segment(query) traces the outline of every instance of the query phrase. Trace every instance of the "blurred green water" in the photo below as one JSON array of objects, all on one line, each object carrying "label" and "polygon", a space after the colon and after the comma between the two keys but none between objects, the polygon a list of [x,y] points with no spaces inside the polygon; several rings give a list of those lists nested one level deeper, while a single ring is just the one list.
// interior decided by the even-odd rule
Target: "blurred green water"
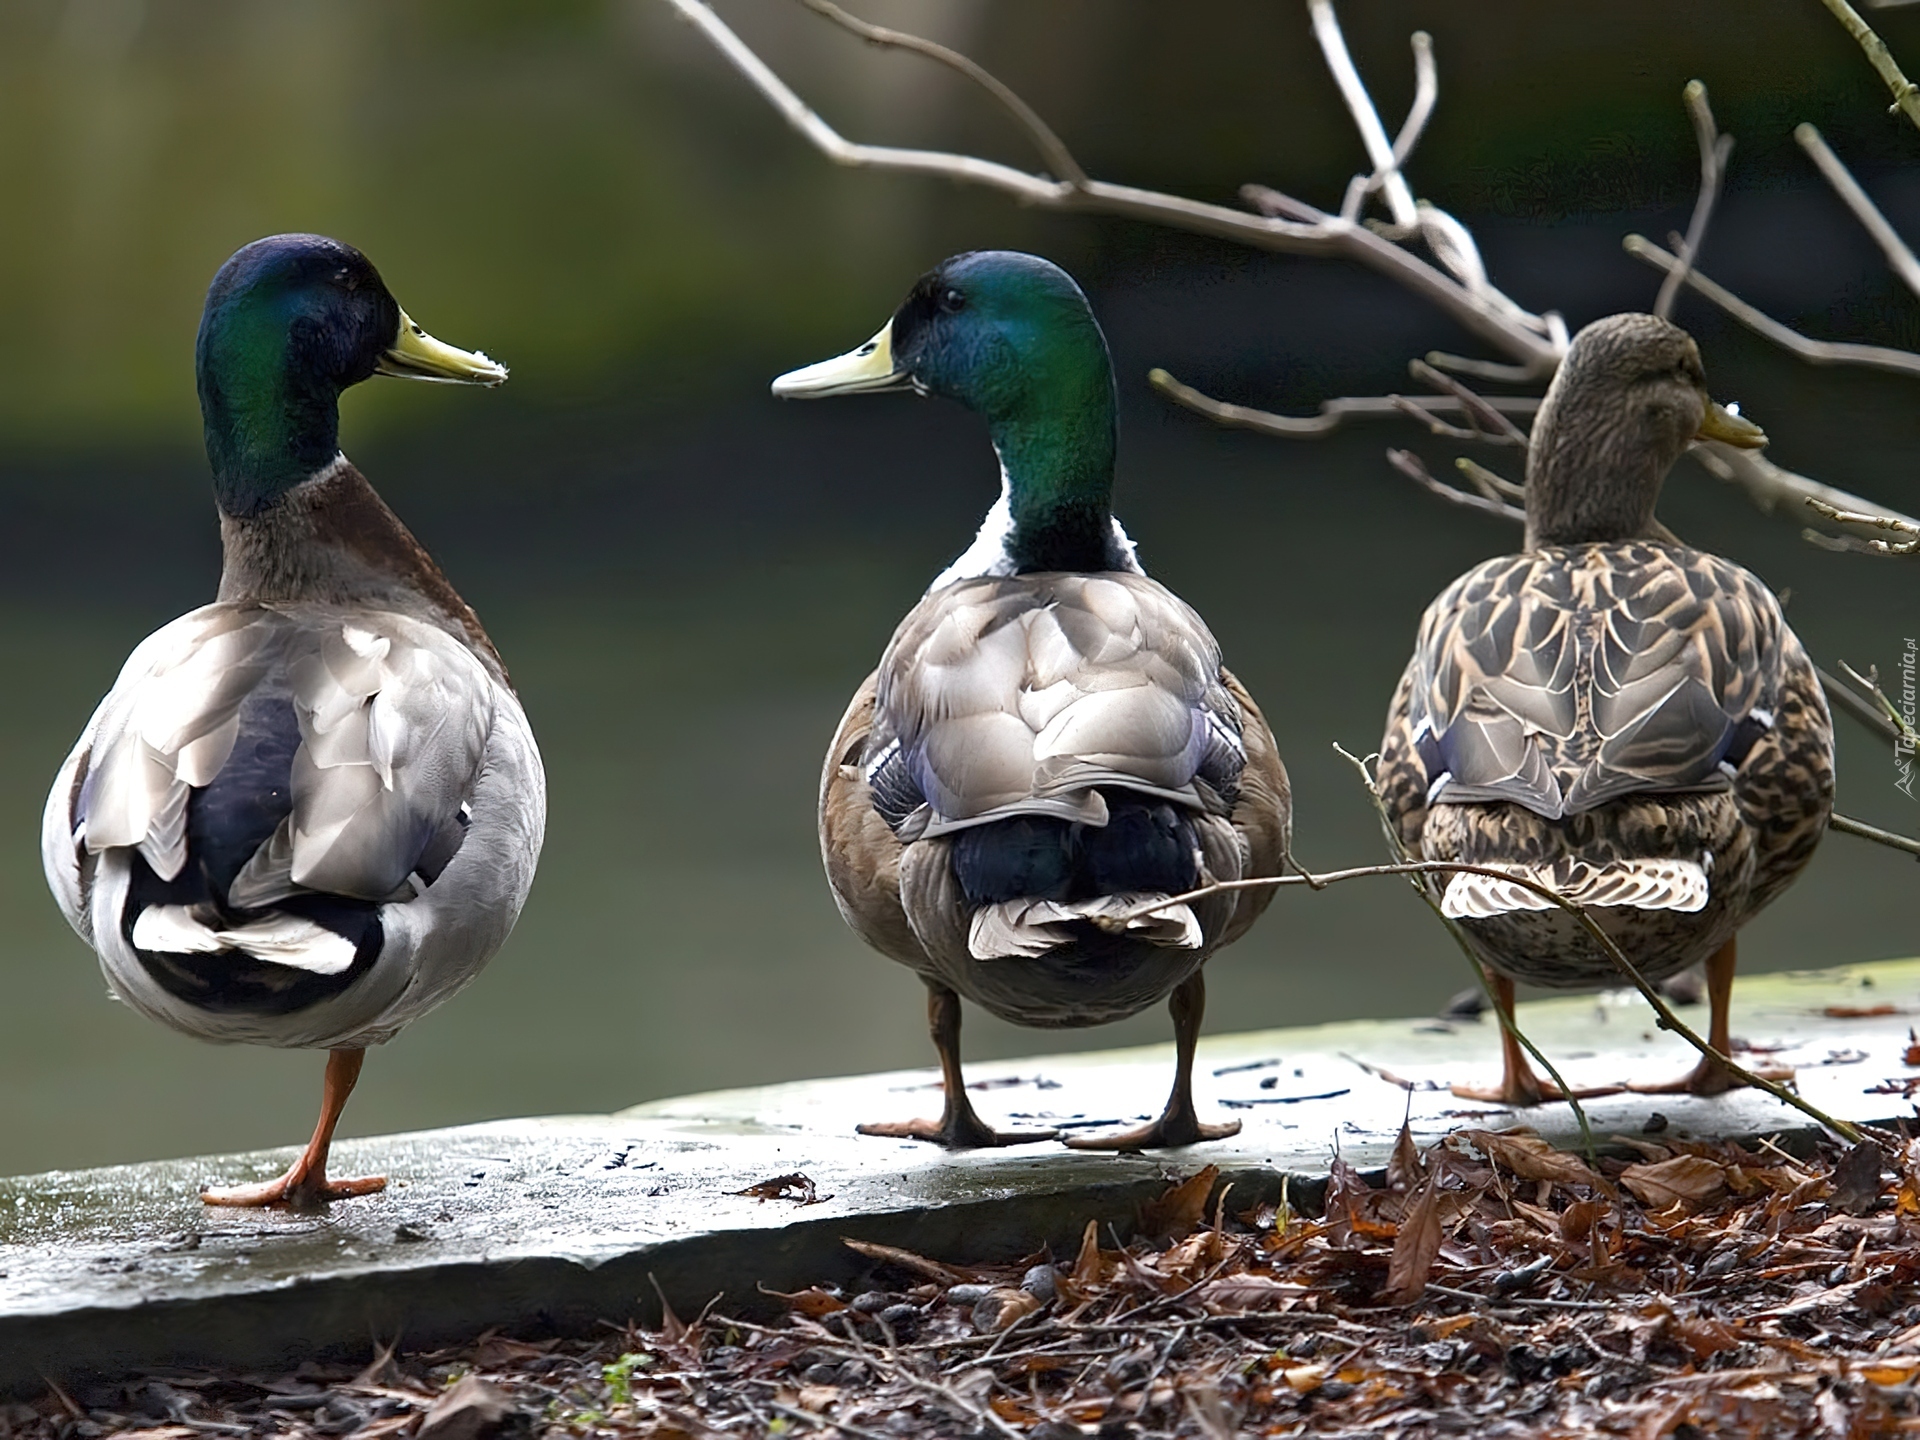
[{"label": "blurred green water", "polygon": [[[1380,447],[1421,438],[1387,427],[1305,447],[1218,433],[1158,405],[1139,382],[1149,363],[1269,404],[1400,385],[1405,355],[1467,342],[1400,293],[1336,265],[1261,258],[1117,225],[1051,220],[919,182],[828,173],[653,5],[202,5],[73,0],[0,11],[0,266],[0,672],[13,678],[0,736],[0,1171],[289,1142],[311,1123],[316,1057],[202,1047],[113,1007],[41,886],[34,825],[50,773],[135,640],[210,593],[218,561],[192,406],[191,338],[204,279],[234,245],[268,230],[315,227],[362,243],[415,316],[449,340],[488,347],[517,370],[497,396],[369,384],[346,404],[347,446],[480,609],[513,670],[548,756],[554,804],[542,874],[519,932],[473,988],[373,1058],[346,1122],[351,1133],[627,1103],[664,1093],[927,1061],[919,985],[847,934],[818,875],[811,816],[819,756],[848,695],[930,575],[964,544],[993,491],[991,456],[967,416],[902,398],[799,408],[766,400],[766,376],[868,335],[916,271],[955,248],[1018,243],[1057,256],[1086,278],[1114,343],[1126,402],[1119,504],[1151,568],[1204,612],[1275,725],[1298,786],[1300,856],[1317,868],[1377,858],[1373,819],[1331,743],[1370,749],[1421,604],[1463,565],[1513,543],[1501,526],[1423,501],[1382,465]],[[1863,158],[1898,221],[1920,217],[1871,78],[1811,5],[1640,7],[1606,17],[1506,3],[1477,9],[1408,3],[1346,6],[1362,65],[1403,99],[1406,29],[1432,26],[1449,82],[1422,179],[1479,226],[1494,272],[1530,305],[1563,304],[1574,323],[1651,296],[1616,236],[1683,222],[1693,167],[1676,92],[1704,73],[1746,162],[1716,233],[1716,274],[1822,333],[1899,336],[1914,312],[1818,190],[1794,189],[1786,125],[1811,116]],[[1100,171],[1218,196],[1253,175],[1325,197],[1359,160],[1298,15],[1205,7],[893,3],[871,12],[975,48],[1027,88]],[[1412,895],[1380,882],[1285,900],[1209,973],[1217,1029],[1424,1010],[1467,982]],[[1714,382],[1770,427],[1779,459],[1916,510],[1910,387],[1800,371],[1696,311]],[[1794,591],[1791,616],[1820,659],[1888,664],[1920,623],[1920,571],[1816,552],[1683,466],[1664,510],[1672,525]],[[828,36],[785,3],[722,7],[788,61],[839,123],[887,138],[1015,147],[962,93]],[[1774,969],[1912,952],[1915,868],[1891,854],[1840,841],[1743,941],[1743,963]],[[1913,832],[1920,815],[1891,789],[1891,760],[1845,731],[1842,789],[1850,810]],[[970,1015],[969,1055],[1161,1038],[1163,1017],[1041,1037]]]}]

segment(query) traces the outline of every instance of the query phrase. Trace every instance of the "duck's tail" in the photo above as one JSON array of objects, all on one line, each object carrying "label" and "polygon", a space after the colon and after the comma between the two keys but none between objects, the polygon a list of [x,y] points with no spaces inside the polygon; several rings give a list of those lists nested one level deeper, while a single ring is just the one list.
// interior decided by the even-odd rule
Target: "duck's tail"
[{"label": "duck's tail", "polygon": [[1104,931],[1127,934],[1165,948],[1196,950],[1204,945],[1203,931],[1192,909],[1183,903],[1137,915],[1130,912],[1171,898],[1163,892],[1131,892],[1071,901],[1026,898],[997,902],[974,911],[969,928],[968,948],[975,959],[1030,958],[1072,941],[1074,923],[1091,923]]},{"label": "duck's tail", "polygon": [[[1568,856],[1537,864],[1493,864],[1488,867],[1554,891],[1571,902],[1590,907],[1625,907],[1693,913],[1704,909],[1710,896],[1710,854],[1697,861],[1672,857],[1618,860],[1598,864]],[[1441,903],[1442,914],[1449,919],[1486,919],[1517,911],[1536,911],[1554,908],[1552,901],[1511,880],[1464,872],[1454,874],[1446,884]]]}]

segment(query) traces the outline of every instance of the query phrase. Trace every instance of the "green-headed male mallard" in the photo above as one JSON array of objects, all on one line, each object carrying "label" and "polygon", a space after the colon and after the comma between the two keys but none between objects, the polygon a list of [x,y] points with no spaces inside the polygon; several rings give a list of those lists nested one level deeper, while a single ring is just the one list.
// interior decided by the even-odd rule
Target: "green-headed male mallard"
[{"label": "green-headed male mallard", "polygon": [[[1650,981],[1705,961],[1712,1009],[1709,1042],[1726,1055],[1736,930],[1786,887],[1812,856],[1832,806],[1833,755],[1830,719],[1814,669],[1769,588],[1740,566],[1681,544],[1653,516],[1666,471],[1696,437],[1756,448],[1766,440],[1758,428],[1710,402],[1696,345],[1683,331],[1652,315],[1624,314],[1597,321],[1577,334],[1537,416],[1527,461],[1525,550],[1472,568],[1431,603],[1391,709],[1380,762],[1381,790],[1403,846],[1413,857],[1483,865],[1524,877],[1582,903]],[[1567,988],[1621,983],[1622,976],[1568,914],[1512,884],[1461,873],[1441,882],[1441,904],[1494,975],[1497,1002],[1511,1014],[1514,979]],[[1468,1094],[1524,1105],[1549,1095],[1509,1036],[1501,1089]],[[1681,1085],[1697,1093],[1718,1093],[1732,1083],[1724,1068],[1705,1060]]]},{"label": "green-headed male mallard", "polygon": [[959,1057],[960,995],[1014,1023],[1046,1027],[1095,1025],[1130,1016],[1171,993],[1179,1055],[1174,1089],[1160,1119],[1126,1133],[1069,1142],[1089,1149],[1181,1145],[1238,1131],[1198,1121],[1191,1092],[1191,1064],[1204,1006],[1203,962],[1253,923],[1272,891],[1226,893],[1140,915],[1142,907],[1214,881],[1281,873],[1290,824],[1288,784],[1269,729],[1196,612],[1144,574],[1111,508],[1117,405],[1107,345],[1082,292],[1058,266],[1026,254],[980,251],[953,257],[920,279],[888,324],[859,350],[780,377],[773,392],[796,398],[904,388],[949,396],[984,416],[1001,463],[1002,492],[974,541],[900,624],[877,669],[858,690],[827,753],[819,805],[825,870],[844,917],[863,939],[923,978],[946,1090],[942,1119],[861,1126],[863,1132],[968,1147],[1052,1138],[1055,1132],[998,1134],[979,1119],[967,1098]]},{"label": "green-headed male mallard", "polygon": [[69,923],[97,951],[111,993],[144,1015],[206,1040],[329,1050],[321,1118],[306,1151],[276,1181],[204,1192],[210,1204],[305,1206],[382,1189],[384,1178],[329,1179],[329,1144],[368,1045],[382,1042],[469,982],[510,932],[531,884],[544,827],[545,781],[535,742],[496,651],[471,608],[336,445],[339,393],[376,373],[491,386],[507,376],[496,363],[429,338],[401,309],[359,251],[321,236],[283,235],[246,245],[213,277],[197,342],[197,378],[225,553],[217,600],[158,630],[134,651],[56,778],[44,815],[45,873]]}]

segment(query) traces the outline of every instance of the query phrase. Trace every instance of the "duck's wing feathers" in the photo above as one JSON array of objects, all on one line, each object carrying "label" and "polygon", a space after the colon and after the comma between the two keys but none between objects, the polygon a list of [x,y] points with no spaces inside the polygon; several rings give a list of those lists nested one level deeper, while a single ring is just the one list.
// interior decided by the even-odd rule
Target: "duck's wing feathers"
[{"label": "duck's wing feathers", "polygon": [[935,836],[1024,812],[1104,824],[1107,812],[1097,787],[1119,787],[1218,815],[1231,811],[1246,762],[1242,710],[1222,684],[1218,645],[1196,613],[1156,582],[1138,575],[1049,573],[968,580],[934,591],[902,622],[877,671],[874,717],[864,770],[877,807],[904,839]]},{"label": "duck's wing feathers", "polygon": [[1784,671],[1784,624],[1776,599],[1754,576],[1730,562],[1676,545],[1630,542],[1543,550],[1488,562],[1467,573],[1433,603],[1423,621],[1410,680],[1408,724],[1434,800],[1511,801],[1550,819],[1585,811],[1626,794],[1723,788],[1751,744],[1770,727]]},{"label": "duck's wing feathers", "polygon": [[[496,692],[491,677],[468,648],[436,626],[396,614],[219,604],[194,612],[155,634],[135,652],[89,727],[66,779],[66,832],[78,862],[116,850],[135,850],[158,881],[188,886],[181,898],[211,903],[231,923],[235,911],[258,912],[295,897],[324,896],[371,903],[396,897],[423,866],[431,869],[456,847],[493,719]],[[241,948],[269,963],[297,963],[285,925],[248,946],[246,924],[206,924],[224,948]],[[54,867],[57,786],[49,812],[49,870]],[[163,916],[173,935],[188,915]]]}]

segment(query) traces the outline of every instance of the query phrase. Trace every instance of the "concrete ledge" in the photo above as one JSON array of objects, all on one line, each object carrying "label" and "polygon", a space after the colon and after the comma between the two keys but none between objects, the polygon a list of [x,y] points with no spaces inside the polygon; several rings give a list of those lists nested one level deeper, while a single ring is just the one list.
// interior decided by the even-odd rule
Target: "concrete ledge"
[{"label": "concrete ledge", "polygon": [[[660,1101],[615,1114],[521,1120],[341,1143],[342,1170],[389,1174],[386,1194],[337,1204],[324,1216],[210,1210],[196,1200],[201,1183],[275,1174],[290,1151],[0,1179],[0,1390],[37,1391],[43,1377],[215,1364],[273,1368],[312,1356],[366,1353],[380,1339],[425,1345],[468,1339],[485,1329],[585,1331],[600,1319],[658,1314],[654,1283],[684,1315],[717,1296],[736,1314],[767,1309],[759,1290],[856,1279],[866,1264],[840,1242],[849,1235],[948,1258],[1008,1258],[1047,1243],[1066,1250],[1090,1217],[1121,1225],[1174,1174],[1217,1162],[1245,1200],[1276,1191],[1284,1175],[1315,1189],[1335,1148],[1363,1169],[1382,1163],[1405,1114],[1423,1143],[1459,1127],[1529,1124],[1561,1145],[1578,1139],[1569,1110],[1555,1105],[1524,1115],[1453,1099],[1443,1082],[1492,1077],[1498,1060],[1493,1022],[1450,1027],[1427,1020],[1355,1023],[1215,1037],[1203,1043],[1197,1081],[1204,1115],[1226,1110],[1247,1122],[1235,1139],[1151,1156],[1079,1155],[1051,1143],[960,1155],[852,1134],[857,1121],[932,1113],[939,1103],[932,1070],[787,1084]],[[1798,1070],[1801,1091],[1832,1113],[1862,1122],[1914,1116],[1903,1089],[1908,1026],[1920,1020],[1920,959],[1741,981],[1734,1031]],[[1171,1076],[1171,1046],[973,1066],[979,1108],[991,1123],[1106,1128],[1156,1113]],[[1639,998],[1613,994],[1541,1002],[1523,1008],[1524,1026],[1575,1083],[1671,1077],[1691,1064],[1691,1051],[1658,1031]],[[1806,1131],[1800,1114],[1752,1092],[1714,1098],[1621,1096],[1588,1103],[1598,1133],[1637,1132],[1657,1110],[1671,1135],[1745,1136]],[[762,1200],[737,1192],[796,1171],[814,1181],[820,1201]],[[1354,1063],[1383,1067],[1420,1088],[1408,1092]]]}]

